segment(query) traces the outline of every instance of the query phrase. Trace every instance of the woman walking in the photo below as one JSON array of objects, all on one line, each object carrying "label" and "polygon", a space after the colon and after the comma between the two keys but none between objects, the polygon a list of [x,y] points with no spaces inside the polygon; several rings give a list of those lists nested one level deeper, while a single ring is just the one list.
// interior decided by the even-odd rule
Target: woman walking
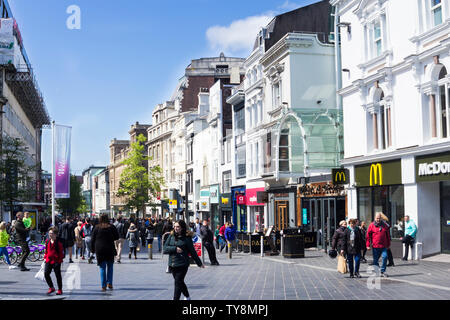
[{"label": "woman walking", "polygon": [[[367,230],[366,223],[363,221],[362,221],[359,228],[360,228],[360,231],[362,238],[364,244],[366,242],[366,238]],[[363,263],[367,263],[367,261],[365,257],[367,250],[366,246],[364,245],[362,249],[362,253],[361,262]]]},{"label": "woman walking", "polygon": [[114,258],[117,254],[115,248],[114,241],[120,239],[117,230],[113,225],[109,223],[108,215],[102,214],[99,223],[93,230],[91,242],[91,252],[96,254],[97,263],[100,268],[100,272],[102,291],[105,292],[107,287],[112,290],[113,288],[113,270]]},{"label": "woman walking", "polygon": [[58,229],[55,227],[51,227],[48,232],[49,238],[46,243],[46,249],[44,257],[45,267],[44,276],[49,288],[47,295],[49,295],[55,291],[55,289],[50,275],[53,269],[57,280],[58,290],[56,295],[62,295],[62,284],[61,267],[64,257],[64,250],[62,242],[57,238],[58,233]]},{"label": "woman walking", "polygon": [[6,247],[8,246],[8,242],[10,237],[6,229],[6,223],[1,221],[0,226],[0,256],[3,255],[5,256],[5,260],[9,266],[9,270],[11,270],[17,268],[17,267],[12,265],[9,259],[9,255]]},{"label": "woman walking", "polygon": [[[339,224],[340,227],[336,230],[332,238],[332,249],[337,251],[337,252],[340,256],[345,258],[347,255],[347,249],[348,239],[347,241],[348,233],[346,232],[347,226],[347,222],[343,219]],[[339,262],[338,264],[338,271],[339,269]],[[340,271],[344,274],[346,272]]]},{"label": "woman walking", "polygon": [[[151,245],[152,246],[155,235],[155,227],[153,223],[149,223],[147,227],[146,228],[145,234],[147,242],[147,245]],[[149,248],[149,250],[152,250],[152,248]]]},{"label": "woman walking", "polygon": [[137,258],[137,248],[139,244],[139,240],[140,236],[139,237],[139,232],[135,226],[134,222],[133,224],[132,222],[130,226],[126,235],[126,239],[130,240],[128,244],[130,249],[129,255],[129,259],[131,259],[132,254],[134,251],[134,256],[136,260]]},{"label": "woman walking", "polygon": [[347,243],[347,260],[349,267],[350,274],[350,278],[355,278],[353,277],[361,278],[359,273],[361,252],[362,248],[365,247],[365,242],[363,240],[360,230],[356,224],[357,220],[355,219],[350,219],[348,228],[346,229],[347,237],[346,235]]},{"label": "woman walking", "polygon": [[199,267],[204,268],[204,266],[199,258],[197,253],[194,248],[192,238],[195,234],[192,232],[187,230],[187,224],[182,220],[180,220],[174,224],[174,229],[170,234],[168,238],[164,243],[163,251],[165,254],[169,254],[168,264],[174,279],[175,284],[174,289],[174,300],[179,300],[182,292],[185,297],[185,300],[190,300],[190,296],[186,285],[184,281],[186,275],[189,267],[189,258],[188,254],[190,254]]},{"label": "woman walking", "polygon": [[76,253],[76,259],[78,259],[78,253],[80,253],[80,258],[83,257],[83,240],[82,225],[83,224],[80,220],[77,224],[77,226],[75,229],[75,235]]}]

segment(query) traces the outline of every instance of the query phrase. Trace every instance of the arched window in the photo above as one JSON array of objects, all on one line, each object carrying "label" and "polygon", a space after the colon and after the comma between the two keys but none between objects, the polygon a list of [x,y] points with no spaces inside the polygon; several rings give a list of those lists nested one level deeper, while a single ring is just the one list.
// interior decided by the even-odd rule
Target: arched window
[{"label": "arched window", "polygon": [[449,100],[449,91],[450,87],[447,78],[447,71],[444,65],[442,67],[439,74],[438,85],[439,86],[438,90],[438,94],[436,106],[436,113],[437,117],[436,128],[439,133],[439,138],[447,138],[449,130],[448,116]]},{"label": "arched window", "polygon": [[372,132],[372,137],[373,141],[372,146],[374,150],[383,150],[388,148],[392,146],[391,116],[391,110],[390,106],[385,99],[385,95],[383,90],[379,86],[377,82],[374,88],[372,88],[370,96],[374,105],[370,109],[370,117],[371,123],[368,125],[371,126]]}]

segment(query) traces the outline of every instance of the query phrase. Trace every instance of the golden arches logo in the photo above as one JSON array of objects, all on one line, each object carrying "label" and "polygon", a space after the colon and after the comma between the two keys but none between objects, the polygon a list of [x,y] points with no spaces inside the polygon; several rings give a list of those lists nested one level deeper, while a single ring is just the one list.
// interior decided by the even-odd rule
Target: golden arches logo
[{"label": "golden arches logo", "polygon": [[379,163],[375,164],[372,164],[370,170],[370,186],[377,185],[381,186],[382,184],[383,186],[383,182],[382,177],[383,179],[382,165]]},{"label": "golden arches logo", "polygon": [[[338,181],[345,181],[344,182],[346,181],[346,177],[344,172],[336,172],[335,179],[336,183]],[[339,176],[339,180],[338,179]]]}]

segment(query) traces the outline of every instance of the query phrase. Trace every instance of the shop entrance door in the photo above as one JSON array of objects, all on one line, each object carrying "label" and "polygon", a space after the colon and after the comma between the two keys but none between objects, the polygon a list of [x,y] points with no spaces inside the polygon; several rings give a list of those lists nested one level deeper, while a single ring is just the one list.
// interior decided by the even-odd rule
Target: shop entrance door
[{"label": "shop entrance door", "polygon": [[444,181],[441,188],[441,249],[442,253],[450,254],[450,183]]},{"label": "shop entrance door", "polygon": [[275,201],[276,207],[275,226],[278,231],[281,230],[288,228],[289,224],[288,215],[288,208],[289,202],[287,201]]},{"label": "shop entrance door", "polygon": [[310,202],[310,211],[313,216],[313,226],[317,233],[317,247],[321,249],[329,248],[331,244],[331,240],[334,233],[336,229],[336,198],[324,198],[322,199],[312,199]]}]

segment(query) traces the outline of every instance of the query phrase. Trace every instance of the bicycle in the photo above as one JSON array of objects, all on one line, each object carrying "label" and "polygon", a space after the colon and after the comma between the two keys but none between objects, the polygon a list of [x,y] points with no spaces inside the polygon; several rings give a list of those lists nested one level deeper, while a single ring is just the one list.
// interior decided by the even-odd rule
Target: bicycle
[{"label": "bicycle", "polygon": [[[17,262],[18,256],[16,251],[12,247],[8,246],[6,247],[8,252],[8,257],[10,261],[11,265],[13,265]],[[0,260],[1,263],[6,264],[7,264],[6,260],[4,255],[1,255]]]}]

